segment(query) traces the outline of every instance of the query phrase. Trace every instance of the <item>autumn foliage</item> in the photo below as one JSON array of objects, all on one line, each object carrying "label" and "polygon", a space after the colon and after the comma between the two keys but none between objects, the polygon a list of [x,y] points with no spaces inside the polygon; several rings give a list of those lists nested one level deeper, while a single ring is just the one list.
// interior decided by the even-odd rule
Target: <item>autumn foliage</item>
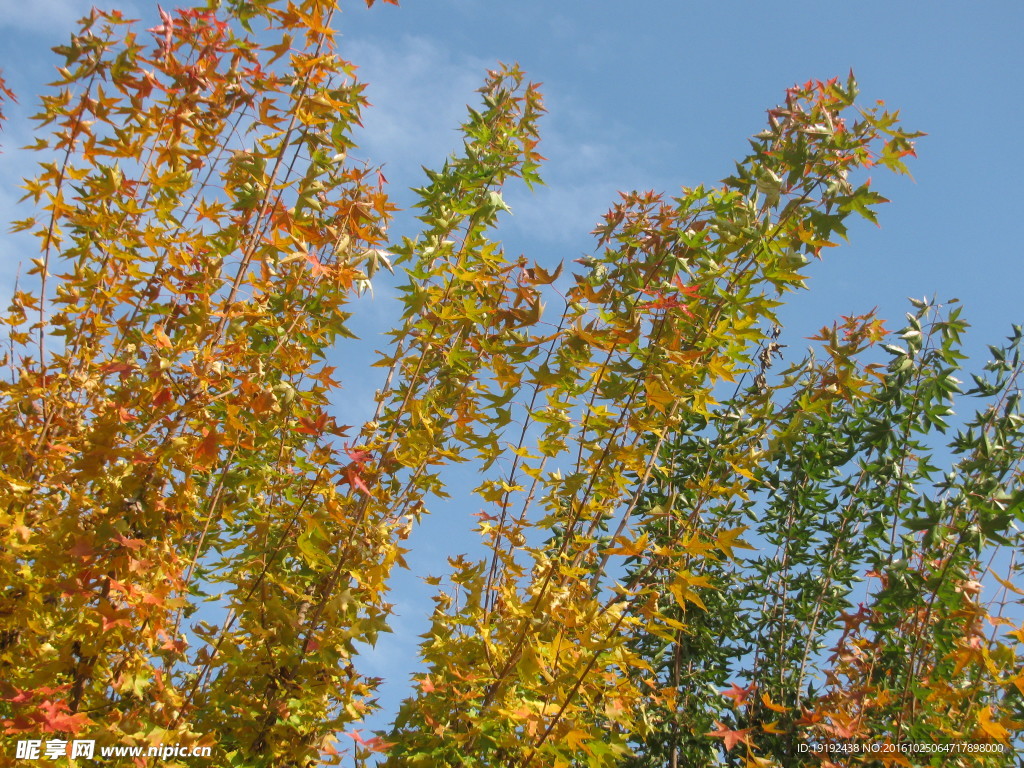
[{"label": "autumn foliage", "polygon": [[[570,766],[1006,765],[1023,714],[1021,591],[1014,583],[1022,506],[1019,328],[966,389],[959,378],[960,307],[917,302],[896,334],[873,316],[842,318],[815,337],[816,352],[785,364],[777,308],[806,281],[806,266],[842,240],[851,214],[873,221],[882,202],[864,171],[903,173],[915,139],[884,106],[860,107],[853,77],[791,87],[730,177],[713,187],[622,194],[597,228],[594,252],[569,267],[509,257],[494,236],[508,183],[539,184],[541,93],[515,65],[489,71],[463,126],[464,146],[418,188],[419,234],[393,242],[386,229],[394,211],[379,170],[350,158],[365,87],[336,49],[334,0],[223,0],[159,13],[143,24],[94,10],[60,54],[59,81],[43,96],[37,122],[39,173],[23,186],[36,214],[13,224],[39,241],[5,313],[7,375],[0,385],[0,716],[7,736],[54,734],[112,744],[213,745],[213,765]],[[464,518],[480,532],[481,550],[451,556],[421,648],[423,668],[389,731],[363,737],[377,682],[361,671],[358,652],[388,628],[390,577],[417,522],[450,485],[449,468],[466,461],[480,478]],[[353,341],[347,327],[353,300],[394,267],[403,312],[378,360],[381,386],[366,424],[338,425],[329,408],[346,376],[327,361]],[[953,402],[977,397],[976,415],[952,423]],[[947,745],[946,752],[899,752],[909,743]],[[851,745],[890,745],[891,751],[853,753]]]}]

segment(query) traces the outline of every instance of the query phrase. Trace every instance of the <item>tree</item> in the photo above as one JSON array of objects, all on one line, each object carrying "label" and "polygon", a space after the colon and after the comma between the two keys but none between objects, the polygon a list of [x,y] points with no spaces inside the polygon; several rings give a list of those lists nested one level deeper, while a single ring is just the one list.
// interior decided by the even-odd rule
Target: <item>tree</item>
[{"label": "tree", "polygon": [[[1005,345],[991,349],[993,359],[965,393],[955,375],[961,367],[960,338],[966,327],[957,306],[942,308],[917,300],[899,335],[885,333],[875,317],[850,318],[820,333],[825,359],[806,358],[780,373],[776,385],[765,385],[773,347],[766,347],[755,383],[738,389],[708,417],[693,418],[665,442],[663,465],[644,505],[660,512],[644,529],[653,545],[686,537],[718,542],[689,555],[683,567],[714,588],[702,592],[701,611],[686,611],[683,601],[664,598],[658,610],[677,619],[675,632],[638,635],[631,643],[650,666],[638,667],[637,684],[660,687],[662,696],[646,712],[655,727],[627,766],[721,765],[757,765],[803,764],[800,749],[811,739],[822,751],[817,760],[848,765],[911,759],[911,764],[1006,765],[1009,734],[1021,725],[1019,620],[1008,597],[1021,591],[1000,573],[1020,571],[1012,556],[1020,543],[1022,430],[1019,397],[1021,331],[1019,326]],[[678,583],[679,563],[655,569],[641,559],[629,568],[629,584],[668,595]],[[947,434],[954,401],[970,396],[984,400],[940,453],[935,433]],[[871,345],[888,338],[889,363],[851,366]],[[899,754],[898,744],[930,745],[931,753]],[[757,455],[755,468],[744,467],[734,457]],[[984,579],[998,594],[983,601]],[[893,752],[851,752],[869,746]],[[968,743],[973,754],[950,753]]]},{"label": "tree", "polygon": [[[1006,536],[1020,507],[1016,356],[988,384],[1003,409],[964,438],[964,464],[940,512],[915,495],[868,513],[869,502],[903,480],[891,474],[851,491],[849,530],[863,526],[864,546],[835,560],[834,595],[791,581],[812,539],[784,537],[803,472],[822,488],[841,466],[799,438],[810,431],[868,461],[910,454],[915,425],[942,421],[958,320],[949,317],[950,346],[911,343],[884,377],[858,357],[885,334],[873,319],[852,320],[821,340],[828,356],[769,383],[779,304],[855,213],[872,220],[882,199],[859,174],[874,165],[902,173],[915,136],[882,108],[858,109],[854,78],[793,87],[732,177],[719,188],[624,194],[597,231],[598,247],[564,288],[563,269],[507,257],[493,237],[509,181],[538,184],[540,93],[514,65],[490,71],[463,127],[464,146],[418,189],[421,232],[389,244],[390,203],[380,173],[349,158],[365,88],[333,49],[333,0],[212,0],[207,5],[165,12],[145,37],[117,13],[91,12],[62,54],[61,79],[39,114],[41,173],[24,187],[42,213],[14,225],[39,237],[40,251],[7,314],[9,376],[0,387],[0,665],[0,709],[6,733],[71,735],[116,744],[215,745],[212,765],[303,766],[344,760],[334,738],[372,709],[375,681],[359,671],[357,649],[388,629],[388,579],[412,527],[446,486],[445,468],[464,460],[478,467],[484,559],[453,555],[449,591],[439,590],[418,686],[389,733],[355,740],[355,760],[384,752],[390,765],[613,765],[679,741],[669,709],[690,692],[706,715],[725,710],[663,666],[721,635],[711,601],[736,599],[754,627],[762,599],[773,626],[751,667],[787,714],[800,705],[828,720],[781,719],[769,755],[868,715],[873,729],[889,728],[890,709],[919,700],[914,683],[945,668],[979,686],[963,704],[984,737],[1002,743],[1012,725],[999,698],[1018,653],[965,634],[963,585],[973,563],[949,506],[981,495],[971,519],[993,541]],[[402,316],[379,363],[387,372],[372,421],[339,426],[327,410],[337,382],[325,354],[349,341],[347,306],[391,260],[402,267]],[[804,687],[816,650],[800,655],[791,631],[810,622],[819,637],[834,629],[858,566],[867,561],[888,579],[870,616],[840,638],[841,649],[875,631],[879,652],[907,653],[916,665],[908,675],[894,662],[866,668],[840,652],[827,692]],[[760,764],[751,733],[771,732],[739,689],[718,733],[729,754]],[[783,559],[746,562],[737,553],[756,494],[773,494],[761,536],[779,538]],[[896,530],[927,515],[926,548],[949,561],[938,584],[927,561],[899,564]],[[896,698],[860,712],[880,668]],[[700,671],[709,682],[740,657],[728,645]],[[936,706],[898,722],[909,728],[931,717],[953,729],[954,713]],[[908,597],[933,596],[928,617],[898,612]],[[890,443],[876,421],[900,418],[906,435]],[[695,440],[714,473],[694,485]],[[951,661],[964,636],[977,654]],[[543,307],[564,304],[556,320]]]}]

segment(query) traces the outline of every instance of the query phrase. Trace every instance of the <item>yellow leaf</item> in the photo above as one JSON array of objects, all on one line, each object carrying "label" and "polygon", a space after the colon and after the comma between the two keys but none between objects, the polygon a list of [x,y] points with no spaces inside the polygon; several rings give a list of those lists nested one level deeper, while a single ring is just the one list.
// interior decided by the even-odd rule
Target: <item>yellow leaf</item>
[{"label": "yellow leaf", "polygon": [[[680,545],[683,552],[692,557],[696,557],[707,556],[707,553],[716,548],[715,545],[703,540],[693,535],[688,535]],[[717,560],[717,557],[710,557],[709,559]]]},{"label": "yellow leaf", "polygon": [[1022,695],[1024,695],[1024,672],[1019,672],[1015,677],[1011,678],[1010,682],[1015,685]]},{"label": "yellow leaf", "polygon": [[729,559],[735,559],[733,548],[748,549],[753,549],[755,548],[739,538],[740,535],[747,530],[747,526],[739,526],[735,528],[720,532],[716,540],[716,544],[725,554]]},{"label": "yellow leaf", "polygon": [[728,357],[716,355],[707,362],[707,367],[713,378],[717,380],[721,379],[730,382],[735,382],[736,380],[733,374],[731,361]]},{"label": "yellow leaf", "polygon": [[689,588],[689,583],[683,578],[668,586],[669,590],[675,598],[679,606],[685,610],[687,602],[693,603],[706,612],[707,608],[697,593]]},{"label": "yellow leaf", "polygon": [[630,557],[638,556],[645,551],[648,543],[648,535],[645,531],[636,541],[631,541],[625,537],[617,537],[615,540],[616,546],[607,550],[605,553],[615,555],[622,555]]},{"label": "yellow leaf", "polygon": [[581,749],[590,755],[590,749],[586,746],[586,742],[590,740],[590,735],[583,731],[578,729],[571,729],[565,736],[565,741],[569,748],[575,750]]},{"label": "yellow leaf", "polygon": [[663,414],[667,412],[667,407],[671,405],[675,399],[672,394],[668,391],[659,377],[650,377],[645,381],[646,397],[647,403]]},{"label": "yellow leaf", "polygon": [[990,568],[989,573],[997,580],[1000,585],[1014,593],[1020,595],[1024,595],[1024,591],[1017,587],[1012,583],[1002,578],[992,570]]},{"label": "yellow leaf", "polygon": [[1010,734],[1008,730],[999,722],[992,720],[993,711],[991,706],[987,706],[979,713],[978,720],[979,726],[984,733],[990,737],[999,741],[1007,741]]}]

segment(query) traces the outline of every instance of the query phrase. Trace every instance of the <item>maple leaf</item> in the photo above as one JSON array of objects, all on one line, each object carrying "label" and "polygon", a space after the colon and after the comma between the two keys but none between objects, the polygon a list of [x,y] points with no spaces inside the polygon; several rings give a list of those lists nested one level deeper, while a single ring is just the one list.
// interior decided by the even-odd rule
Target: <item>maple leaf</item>
[{"label": "maple leaf", "polygon": [[164,640],[160,647],[161,649],[177,653],[183,653],[187,648],[187,641],[184,637],[174,638],[162,632],[157,635]]},{"label": "maple leaf", "polygon": [[563,737],[570,749],[590,752],[585,743],[590,740],[590,735],[583,731],[578,729],[572,729]]},{"label": "maple leaf", "polygon": [[152,400],[152,404],[155,408],[159,408],[164,405],[165,405],[173,400],[173,396],[169,388],[164,387],[159,390]]},{"label": "maple leaf", "polygon": [[143,594],[142,599],[142,603],[152,605],[161,606],[165,604],[166,600],[165,596],[159,594],[155,592],[148,592]]},{"label": "maple leaf", "polygon": [[751,683],[749,687],[745,688],[740,688],[733,682],[728,690],[722,691],[722,695],[733,700],[735,706],[739,706],[746,703],[750,695],[756,688],[756,683]]},{"label": "maple leaf", "polygon": [[822,721],[822,716],[820,713],[810,710],[802,709],[802,717],[796,721],[796,725],[804,727],[816,724]]},{"label": "maple leaf", "polygon": [[119,373],[122,381],[127,378],[127,374],[129,374],[135,370],[136,366],[127,362],[110,362],[101,366],[101,370],[105,373]]},{"label": "maple leaf", "polygon": [[420,687],[423,692],[427,693],[431,693],[435,691],[436,687],[428,675],[423,678],[420,682]]},{"label": "maple leaf", "polygon": [[112,538],[123,547],[125,547],[133,551],[138,551],[145,542],[141,539],[131,538],[127,538],[122,533]]},{"label": "maple leaf", "polygon": [[859,603],[857,612],[852,614],[842,611],[839,618],[843,625],[845,632],[858,629],[862,623],[871,617],[871,612],[864,603]]},{"label": "maple leaf", "polygon": [[394,743],[386,741],[380,737],[374,737],[363,742],[363,746],[373,752],[382,753],[386,752],[390,747],[394,746]]},{"label": "maple leaf", "polygon": [[748,728],[740,730],[729,729],[720,722],[716,721],[717,730],[709,732],[705,735],[723,739],[723,741],[726,751],[730,751],[739,743],[749,744],[749,734],[752,729]]},{"label": "maple leaf", "polygon": [[856,732],[850,725],[837,722],[835,715],[831,715],[832,721],[830,724],[823,723],[822,727],[826,732],[830,733],[839,738],[844,740],[852,738]]},{"label": "maple leaf", "polygon": [[25,703],[32,700],[32,696],[30,691],[15,688],[16,694],[12,696],[4,697],[0,697],[4,700],[14,703]]},{"label": "maple leaf", "polygon": [[82,560],[86,560],[93,556],[95,552],[90,538],[85,536],[76,536],[74,545],[67,550],[68,554]]},{"label": "maple leaf", "polygon": [[649,536],[645,531],[637,540],[633,541],[623,536],[618,537],[614,542],[617,546],[607,549],[605,554],[612,554],[623,555],[629,557],[636,557],[642,554],[647,548]]},{"label": "maple leaf", "polygon": [[1023,696],[1024,694],[1024,672],[1020,672],[1015,677],[1011,678],[1010,682],[1018,689]]},{"label": "maple leaf", "polygon": [[301,416],[299,418],[300,426],[296,428],[296,432],[313,436],[318,436],[323,433],[327,423],[328,418],[327,414],[321,413],[315,420]]},{"label": "maple leaf", "polygon": [[108,604],[104,604],[99,610],[102,624],[101,631],[105,633],[118,626],[123,626],[127,628],[132,628],[132,623],[129,618],[131,612],[125,611],[119,611],[115,609]]},{"label": "maple leaf", "polygon": [[780,713],[788,712],[788,708],[773,701],[768,693],[761,694],[761,700],[765,707],[772,711]]},{"label": "maple leaf", "polygon": [[321,743],[320,750],[325,754],[333,758],[340,758],[342,754],[338,750],[334,745],[334,737],[331,736]]},{"label": "maple leaf", "polygon": [[1009,739],[1010,731],[999,722],[993,719],[993,709],[990,704],[980,711],[978,717],[978,723],[982,731],[989,737],[1000,742],[1004,742]]},{"label": "maple leaf", "polygon": [[366,739],[363,738],[360,731],[356,729],[351,730],[344,733],[360,745],[373,752],[384,752],[394,744],[387,742],[380,737],[373,737]]},{"label": "maple leaf", "polygon": [[357,489],[368,495],[371,493],[362,478],[357,467],[353,465],[351,465],[345,469],[345,477],[350,486],[354,489]]},{"label": "maple leaf", "polygon": [[211,428],[204,431],[203,439],[200,442],[195,451],[196,465],[200,467],[208,467],[212,465],[218,456],[221,436],[215,429]]},{"label": "maple leaf", "polygon": [[148,572],[153,566],[153,561],[145,559],[137,559],[129,557],[128,560],[128,569],[130,573],[143,574]]},{"label": "maple leaf", "polygon": [[735,559],[734,549],[753,549],[753,547],[738,537],[749,528],[743,525],[720,532],[715,541],[716,546],[723,551],[729,559]]},{"label": "maple leaf", "polygon": [[361,466],[370,460],[372,456],[369,452],[349,447],[346,443],[344,447],[345,452],[351,460]]},{"label": "maple leaf", "polygon": [[332,374],[336,371],[336,366],[324,366],[319,372],[308,374],[310,378],[317,381],[327,388],[335,388],[339,386],[340,382],[332,378]]},{"label": "maple leaf", "polygon": [[283,35],[281,42],[276,45],[266,45],[264,49],[274,54],[273,57],[268,60],[267,64],[271,64],[275,61],[280,58],[291,49],[293,38],[289,35]]},{"label": "maple leaf", "polygon": [[317,255],[311,251],[307,251],[304,255],[305,260],[310,265],[312,274],[315,276],[319,276],[329,272],[329,266],[320,261]]},{"label": "maple leaf", "polygon": [[66,701],[52,701],[46,700],[39,705],[40,713],[44,716],[40,726],[44,732],[66,732],[76,733],[93,722],[83,713],[69,714],[70,708]]},{"label": "maple leaf", "polygon": [[37,723],[23,715],[19,715],[14,718],[0,722],[3,726],[5,735],[37,731]]},{"label": "maple leaf", "polygon": [[673,281],[674,285],[685,295],[691,298],[695,298],[699,297],[699,287],[691,285],[684,285],[679,276],[676,276]]},{"label": "maple leaf", "polygon": [[170,14],[165,11],[159,4],[157,7],[162,23],[155,27],[146,30],[161,38],[159,41],[159,46],[160,52],[165,54],[169,52],[172,45],[174,21]]}]

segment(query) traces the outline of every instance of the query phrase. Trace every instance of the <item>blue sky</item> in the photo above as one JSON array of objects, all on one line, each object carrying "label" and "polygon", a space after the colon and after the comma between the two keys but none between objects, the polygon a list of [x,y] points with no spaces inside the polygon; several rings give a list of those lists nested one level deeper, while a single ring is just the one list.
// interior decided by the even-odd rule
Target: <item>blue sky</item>
[{"label": "blue sky", "polygon": [[[893,201],[880,210],[881,228],[860,220],[850,227],[850,244],[826,252],[826,261],[813,265],[809,291],[793,297],[784,313],[791,347],[841,314],[861,314],[875,307],[897,329],[909,308],[906,297],[959,298],[973,327],[965,342],[976,362],[1023,317],[1018,296],[1024,284],[1019,243],[1022,235],[1020,125],[1024,123],[1016,78],[1024,72],[1020,38],[1024,7],[1007,2],[969,8],[954,4],[862,3],[852,7],[826,3],[548,3],[533,1],[486,3],[467,0],[409,0],[401,6],[354,10],[342,18],[342,50],[360,65],[374,108],[366,115],[363,145],[367,157],[387,162],[386,173],[396,188],[420,183],[420,164],[435,166],[459,141],[454,129],[485,68],[497,61],[517,61],[543,88],[549,113],[542,124],[545,188],[505,193],[514,214],[503,227],[507,248],[538,260],[571,260],[592,248],[588,234],[620,189],[651,188],[672,193],[682,185],[716,182],[747,149],[746,137],[763,129],[766,109],[778,104],[790,84],[856,72],[866,104],[883,98],[911,128],[926,131],[911,166],[914,180],[875,173],[875,188]],[[465,534],[465,505],[457,502],[437,506],[414,537],[413,570],[440,572],[446,551],[474,543]],[[425,625],[418,613],[428,607],[430,591],[401,573],[396,581],[396,636],[385,637],[372,660],[387,675]]]},{"label": "blue sky", "polygon": [[[851,245],[831,250],[811,271],[810,291],[795,297],[785,313],[791,347],[841,314],[861,313],[875,307],[898,328],[910,296],[959,297],[973,326],[966,347],[976,361],[983,361],[985,346],[1008,334],[1010,324],[1024,321],[1019,295],[1024,283],[1020,244],[1024,236],[1021,145],[1024,5],[1018,2],[958,3],[687,2],[655,0],[634,3],[455,0],[405,0],[400,8],[379,4],[369,11],[354,1],[338,19],[342,55],[359,65],[374,107],[367,114],[358,155],[384,165],[399,205],[413,201],[402,189],[422,183],[421,165],[435,166],[460,143],[456,130],[484,75],[497,61],[518,61],[534,80],[542,82],[549,113],[541,124],[547,186],[531,194],[516,188],[505,195],[515,213],[502,228],[508,249],[544,263],[578,258],[593,246],[588,234],[621,189],[678,190],[681,185],[712,184],[728,174],[747,148],[746,137],[762,129],[766,113],[793,83],[856,72],[866,103],[880,98],[899,110],[907,127],[926,131],[911,167],[915,180],[876,174],[873,187],[893,201],[880,211],[881,228],[859,221],[850,228]],[[28,141],[34,96],[57,62],[47,48],[64,42],[75,18],[87,12],[89,3],[78,0],[7,1],[0,17],[0,68],[21,99],[0,139],[0,207],[8,220],[29,214],[12,210],[14,179],[31,171],[31,160],[14,149]],[[397,629],[366,660],[368,673],[391,676],[381,699],[390,708],[404,693],[430,592],[417,577],[441,570],[454,541],[472,546],[470,509],[441,506],[414,536],[413,572],[396,579]],[[385,286],[359,305],[367,358],[393,309]],[[357,355],[346,360],[351,377],[345,402],[364,402],[371,391]],[[9,290],[21,244],[0,237],[0,289]],[[134,1],[120,5],[152,27],[157,4]],[[359,407],[340,404],[339,417],[351,424],[366,416]],[[410,224],[400,218],[395,231],[410,232]]]}]

